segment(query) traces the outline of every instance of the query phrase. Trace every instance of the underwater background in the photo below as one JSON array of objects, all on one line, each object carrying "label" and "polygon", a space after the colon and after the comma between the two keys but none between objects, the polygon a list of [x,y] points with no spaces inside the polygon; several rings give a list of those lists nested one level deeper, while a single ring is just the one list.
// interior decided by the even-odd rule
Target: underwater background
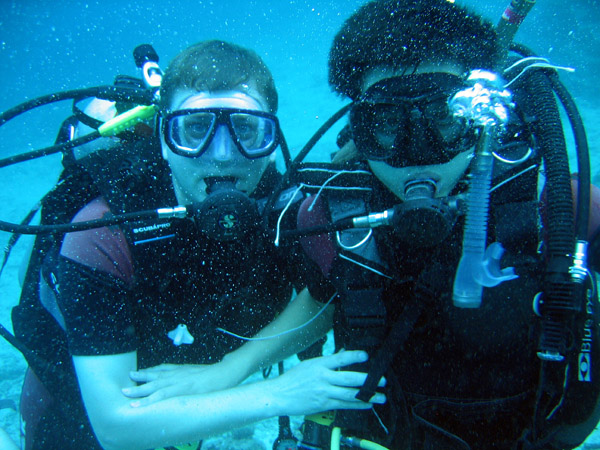
[{"label": "underwater background", "polygon": [[[273,73],[279,94],[279,118],[292,154],[297,153],[319,127],[346,102],[332,93],[327,84],[327,58],[331,41],[343,22],[365,0],[216,0],[212,1],[154,0],[131,2],[120,0],[15,0],[0,0],[0,111],[45,94],[71,89],[111,84],[117,74],[139,75],[132,56],[133,48],[142,43],[151,43],[159,55],[163,69],[178,52],[198,41],[216,38],[234,42],[253,49],[262,57]],[[590,147],[593,181],[600,185],[600,107],[598,103],[600,76],[600,37],[597,32],[600,21],[600,0],[538,0],[514,39],[557,65],[575,68],[573,73],[561,72],[561,78],[576,100],[585,123]],[[55,156],[0,169],[0,220],[19,222],[41,196],[54,184],[60,170],[60,157]],[[53,144],[60,124],[70,113],[70,102],[65,102],[44,107],[20,117],[0,127],[0,158]],[[18,436],[18,401],[25,365],[19,353],[6,342],[0,340],[0,424],[16,440]],[[270,448],[277,435],[277,419],[209,440],[203,448]],[[16,246],[0,279],[0,323],[10,329],[10,309],[17,304],[20,290],[17,278],[28,239],[22,239]],[[461,4],[468,5],[496,24],[510,0],[456,0]],[[326,160],[334,145],[341,123],[329,132],[311,154],[310,159]],[[600,436],[592,435],[587,444],[588,448],[600,448]],[[0,249],[8,242],[9,234],[0,231]]]}]

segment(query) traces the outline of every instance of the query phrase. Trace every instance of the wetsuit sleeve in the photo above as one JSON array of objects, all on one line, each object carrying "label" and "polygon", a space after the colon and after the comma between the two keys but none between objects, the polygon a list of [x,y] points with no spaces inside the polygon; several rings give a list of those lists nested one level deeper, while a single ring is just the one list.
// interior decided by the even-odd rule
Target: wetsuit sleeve
[{"label": "wetsuit sleeve", "polygon": [[[324,302],[328,301],[335,292],[335,288],[329,278],[330,273],[336,254],[335,246],[331,237],[329,234],[307,236],[300,239],[300,243],[304,256],[305,279],[307,287],[312,297],[319,301]],[[327,223],[328,218],[327,211],[325,204],[321,197],[315,201],[315,197],[308,197],[302,204],[299,209],[297,222],[297,226],[300,230],[320,225]]]},{"label": "wetsuit sleeve", "polygon": [[88,356],[119,354],[137,350],[137,342],[131,307],[134,304],[131,291],[121,280],[107,273],[76,262],[59,254],[47,272],[59,306],[65,321],[67,341],[71,355]]},{"label": "wetsuit sleeve", "polygon": [[[118,227],[109,227],[67,234],[64,240],[59,254],[46,264],[46,278],[55,292],[58,304],[65,319],[66,331],[70,353],[74,355],[93,355],[116,354],[134,351],[137,346],[132,310],[134,304],[133,291],[133,270],[132,259],[124,235]],[[90,220],[100,218],[110,210],[102,199],[97,199],[86,206],[75,216],[74,221]]]},{"label": "wetsuit sleeve", "polygon": [[[79,263],[104,272],[120,279],[126,283],[131,283],[133,278],[133,270],[132,257],[125,236],[119,227],[105,227],[104,228],[94,229],[66,234],[60,251],[61,255]],[[101,218],[110,211],[104,199],[99,198],[89,203],[74,217],[73,222],[79,222]]]}]

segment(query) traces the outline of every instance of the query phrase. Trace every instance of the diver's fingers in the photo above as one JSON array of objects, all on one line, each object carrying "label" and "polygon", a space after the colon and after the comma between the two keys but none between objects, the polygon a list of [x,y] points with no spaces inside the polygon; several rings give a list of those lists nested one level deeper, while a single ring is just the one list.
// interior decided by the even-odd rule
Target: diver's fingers
[{"label": "diver's fingers", "polygon": [[157,380],[160,375],[160,371],[140,370],[136,371],[130,371],[130,380],[140,383],[145,383]]},{"label": "diver's fingers", "polygon": [[359,402],[355,402],[339,400],[331,403],[330,410],[347,409],[358,409],[363,410],[372,408],[373,405],[371,403]]},{"label": "diver's fingers", "polygon": [[381,393],[377,393],[373,395],[369,402],[364,402],[356,398],[359,391],[358,389],[348,388],[334,387],[329,392],[329,397],[334,401],[341,401],[345,402],[349,404],[355,404],[354,408],[361,405],[360,404],[366,405],[370,405],[372,403],[382,404],[386,402],[386,396]]},{"label": "diver's fingers", "polygon": [[351,351],[345,351],[343,350],[332,355],[325,356],[321,357],[321,358],[324,363],[324,367],[331,369],[335,369],[341,367],[347,366],[353,364],[360,363],[364,362],[368,360],[368,356],[367,352],[355,350]]},{"label": "diver's fingers", "polygon": [[387,399],[385,395],[381,393],[377,393],[370,399],[370,403],[374,403],[381,404],[385,403]]},{"label": "diver's fingers", "polygon": [[124,388],[120,391],[127,397],[134,398],[146,397],[154,393],[158,388],[151,383],[148,383],[136,386]]},{"label": "diver's fingers", "polygon": [[156,366],[137,370],[131,373],[146,374],[154,374],[159,375],[157,374],[166,373],[183,367],[185,366],[173,364],[163,364]]},{"label": "diver's fingers", "polygon": [[147,406],[173,396],[174,395],[169,395],[168,389],[162,389],[162,390],[155,392],[147,397],[139,398],[133,401],[129,404],[132,408],[139,408],[143,406]]},{"label": "diver's fingers", "polygon": [[163,400],[167,398],[171,398],[177,396],[178,392],[175,388],[171,387],[167,387],[156,391],[149,395],[142,398],[138,398],[130,403],[130,406],[134,408],[146,406]]},{"label": "diver's fingers", "polygon": [[[367,377],[367,373],[340,370],[342,371],[333,371],[330,376],[330,382],[335,385],[340,386],[351,387],[355,387],[364,385]],[[384,376],[379,380],[378,385],[380,387],[384,387],[386,384],[386,380]]]},{"label": "diver's fingers", "polygon": [[161,364],[159,365],[143,369],[140,370],[144,371],[168,371],[177,369],[185,366],[186,365],[170,364]]}]

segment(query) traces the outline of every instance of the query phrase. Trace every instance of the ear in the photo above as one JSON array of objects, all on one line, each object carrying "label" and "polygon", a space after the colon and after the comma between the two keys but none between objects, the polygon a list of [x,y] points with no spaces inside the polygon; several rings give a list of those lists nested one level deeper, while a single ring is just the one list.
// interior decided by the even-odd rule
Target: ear
[{"label": "ear", "polygon": [[164,140],[161,136],[161,144],[162,156],[164,160],[168,161],[168,157],[169,149],[165,142],[164,141]]},{"label": "ear", "polygon": [[159,120],[158,126],[157,128],[157,132],[159,135],[161,146],[161,150],[163,159],[167,161],[168,161],[169,148],[164,139],[163,133],[161,132],[162,128],[162,123],[160,119]]}]

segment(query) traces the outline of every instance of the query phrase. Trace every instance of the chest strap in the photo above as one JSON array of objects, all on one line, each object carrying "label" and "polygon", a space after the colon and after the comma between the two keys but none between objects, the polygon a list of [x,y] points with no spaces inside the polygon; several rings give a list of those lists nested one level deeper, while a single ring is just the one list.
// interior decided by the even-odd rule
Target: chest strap
[{"label": "chest strap", "polygon": [[415,284],[414,294],[410,296],[400,317],[392,326],[389,333],[384,339],[374,359],[371,360],[367,378],[356,396],[357,399],[368,402],[376,392],[378,383],[382,376],[386,373],[397,354],[403,347],[410,334],[425,308],[431,305],[441,294],[442,288],[439,282],[439,271],[436,265],[422,272]]}]

